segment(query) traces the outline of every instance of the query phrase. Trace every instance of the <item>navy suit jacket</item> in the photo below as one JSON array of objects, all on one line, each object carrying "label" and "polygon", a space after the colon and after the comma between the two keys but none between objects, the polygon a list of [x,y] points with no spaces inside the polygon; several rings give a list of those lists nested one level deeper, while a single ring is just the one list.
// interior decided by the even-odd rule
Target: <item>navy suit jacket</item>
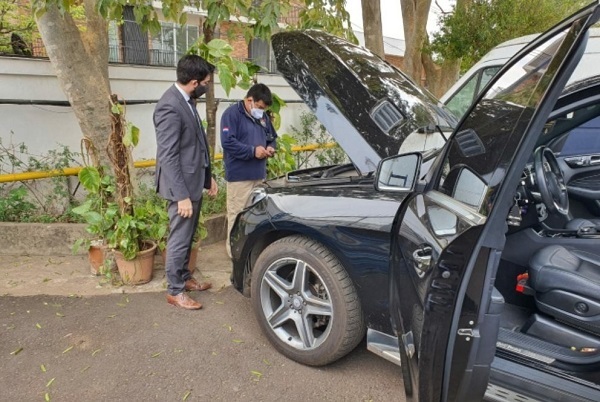
[{"label": "navy suit jacket", "polygon": [[155,185],[158,193],[164,198],[173,201],[180,201],[189,197],[193,202],[201,199],[203,187],[209,189],[211,185],[211,171],[210,162],[207,158],[208,152],[208,143],[205,131],[199,123],[185,99],[173,84],[163,95],[156,105],[153,117],[156,132],[157,148]]}]

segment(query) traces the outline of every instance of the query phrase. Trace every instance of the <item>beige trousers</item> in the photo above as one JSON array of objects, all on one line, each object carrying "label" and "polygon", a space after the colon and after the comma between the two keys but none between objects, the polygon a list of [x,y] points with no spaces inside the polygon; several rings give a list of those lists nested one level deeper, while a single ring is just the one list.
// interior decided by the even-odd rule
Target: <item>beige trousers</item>
[{"label": "beige trousers", "polygon": [[226,249],[230,258],[232,257],[229,237],[234,223],[238,213],[241,212],[244,207],[253,188],[262,183],[263,180],[251,180],[249,181],[227,182],[227,228]]}]

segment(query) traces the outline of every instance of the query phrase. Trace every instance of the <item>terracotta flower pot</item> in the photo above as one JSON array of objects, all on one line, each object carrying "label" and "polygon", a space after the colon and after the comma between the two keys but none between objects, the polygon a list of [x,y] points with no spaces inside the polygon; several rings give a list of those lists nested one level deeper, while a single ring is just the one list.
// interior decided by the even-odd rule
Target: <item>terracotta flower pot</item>
[{"label": "terracotta flower pot", "polygon": [[90,270],[91,274],[96,276],[101,275],[101,268],[103,267],[106,256],[108,250],[106,246],[102,240],[98,240],[96,241],[92,241],[88,250],[88,259],[90,266]]},{"label": "terracotta flower pot", "polygon": [[146,283],[152,279],[155,251],[157,247],[155,243],[148,243],[152,246],[139,252],[134,260],[125,260],[121,252],[114,250],[115,259],[121,279],[124,283],[134,285]]}]

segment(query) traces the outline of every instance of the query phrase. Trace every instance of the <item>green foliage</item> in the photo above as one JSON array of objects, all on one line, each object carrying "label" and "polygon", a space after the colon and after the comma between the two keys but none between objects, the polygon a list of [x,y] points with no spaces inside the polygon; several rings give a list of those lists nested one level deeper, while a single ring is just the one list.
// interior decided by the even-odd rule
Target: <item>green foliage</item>
[{"label": "green foliage", "polygon": [[283,134],[277,138],[277,150],[274,156],[267,160],[267,179],[270,179],[282,176],[296,168],[296,164],[293,156],[292,147],[295,141],[293,137],[287,134]]},{"label": "green foliage", "polygon": [[132,199],[128,198],[124,201],[128,203],[132,206],[133,214],[121,214],[117,218],[112,232],[108,234],[107,243],[108,247],[117,250],[122,253],[125,260],[131,260],[135,258],[138,252],[142,249],[142,245],[145,240],[149,240],[150,236],[148,232],[149,211],[143,206],[132,204]]},{"label": "green foliage", "polygon": [[281,123],[281,119],[280,112],[281,108],[287,106],[286,102],[276,94],[274,92],[272,95],[272,103],[269,107],[268,110],[271,121],[275,129],[279,130]]},{"label": "green foliage", "polygon": [[211,165],[212,173],[218,185],[218,192],[215,197],[203,196],[202,209],[202,216],[209,216],[226,212],[226,183],[224,177],[224,169],[222,161],[214,161]]},{"label": "green foliage", "polygon": [[[18,0],[4,0],[0,2],[0,53],[31,55],[31,47],[32,37],[35,25],[34,19],[30,9],[26,10],[19,6]],[[13,47],[11,36],[13,33],[18,34],[28,47],[26,48],[20,48],[17,43]]]},{"label": "green foliage", "polygon": [[431,51],[437,59],[450,60],[462,59],[461,70],[465,71],[469,68],[494,47],[507,40],[529,34],[542,32],[560,21],[589,2],[588,0],[576,0],[566,2],[562,0],[474,0],[462,9],[455,9],[453,13],[443,15],[440,19],[440,31],[434,34],[431,44],[427,50]]},{"label": "green foliage", "polygon": [[357,45],[358,41],[353,32],[350,22],[350,18],[348,13],[345,8],[345,0],[304,0],[305,7],[301,9],[299,16],[300,18],[299,25],[295,28],[309,29],[307,28],[321,29],[337,36],[343,37]]},{"label": "green foliage", "polygon": [[248,89],[253,80],[254,74],[260,70],[260,67],[249,61],[242,62],[232,57],[233,47],[228,43],[221,39],[214,39],[205,44],[202,36],[195,45],[190,48],[189,53],[194,54],[198,54],[210,63],[216,66],[217,71],[220,83],[227,95],[229,95],[231,89],[237,86],[243,89]]},{"label": "green foliage", "polygon": [[[26,188],[26,194],[25,199],[33,205],[31,214],[23,215],[20,221],[50,222],[63,221],[69,222],[77,218],[70,211],[70,195],[68,179],[62,176],[57,176],[50,179],[31,181],[25,181],[19,184],[11,183],[0,185],[0,196],[7,194],[17,186]],[[77,165],[78,153],[73,152],[66,146],[61,145],[58,150],[50,150],[46,153],[41,155],[32,154],[24,143],[14,144],[10,143],[5,144],[0,137],[0,174],[6,174],[21,173],[31,171],[59,171],[65,168]]]},{"label": "green foliage", "polygon": [[10,190],[6,196],[0,198],[0,221],[7,222],[19,222],[26,221],[35,211],[35,206],[30,202],[26,200],[27,190],[25,187],[18,187]]},{"label": "green foliage", "polygon": [[[300,127],[291,126],[291,134],[299,146],[305,145],[314,144],[322,146],[336,142],[323,125],[319,123],[315,115],[309,112],[303,112],[300,117]],[[326,148],[321,148],[309,153],[296,153],[296,163],[298,168],[305,167],[311,167],[315,165],[315,161],[318,166],[328,166],[348,162],[347,154],[336,144],[334,147]]]},{"label": "green foliage", "polygon": [[[114,200],[115,184],[114,177],[110,175],[103,175],[96,167],[90,166],[86,166],[79,172],[78,177],[81,184],[87,191],[86,201],[80,206],[73,208],[72,212],[82,218],[87,225],[85,230],[92,235],[94,240],[100,240],[103,244],[106,239],[112,235],[119,212],[118,204]],[[74,244],[73,251],[76,253],[80,246],[89,247],[90,243],[90,239],[79,239]]]}]

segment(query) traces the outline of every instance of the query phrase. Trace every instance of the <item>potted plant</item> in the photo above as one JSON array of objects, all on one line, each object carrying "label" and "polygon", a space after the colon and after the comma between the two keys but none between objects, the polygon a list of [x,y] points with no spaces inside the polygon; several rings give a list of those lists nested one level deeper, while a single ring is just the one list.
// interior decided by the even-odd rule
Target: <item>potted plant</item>
[{"label": "potted plant", "polygon": [[154,263],[154,256],[157,245],[151,238],[150,230],[152,224],[145,204],[139,205],[135,205],[131,204],[131,199],[126,198],[125,202],[129,203],[131,207],[131,212],[120,213],[115,220],[115,224],[107,240],[107,244],[113,251],[118,270],[123,283],[136,285],[149,282],[152,278],[152,274]]},{"label": "potted plant", "polygon": [[85,247],[88,251],[88,258],[90,265],[90,270],[92,274],[97,275],[101,274],[103,269],[110,271],[110,267],[106,266],[105,262],[107,253],[106,239],[110,234],[113,229],[114,224],[118,211],[118,205],[112,200],[115,189],[114,177],[101,174],[101,170],[93,166],[86,166],[78,174],[79,180],[82,185],[87,191],[86,199],[83,204],[73,209],[73,212],[83,218],[87,225],[85,230],[92,236],[78,239],[73,246],[73,252],[77,252],[80,247]]}]

